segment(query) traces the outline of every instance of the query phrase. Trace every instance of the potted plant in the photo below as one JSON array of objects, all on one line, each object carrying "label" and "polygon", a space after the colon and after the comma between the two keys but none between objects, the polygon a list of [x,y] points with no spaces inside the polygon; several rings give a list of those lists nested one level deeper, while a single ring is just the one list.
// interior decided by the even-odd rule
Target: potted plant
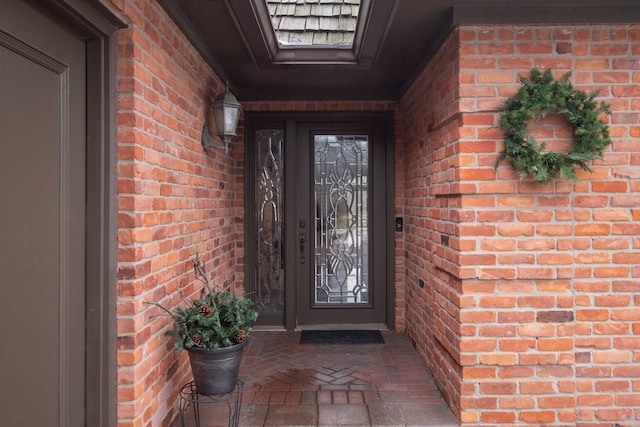
[{"label": "potted plant", "polygon": [[203,395],[219,395],[231,392],[235,388],[243,349],[251,330],[251,326],[257,317],[257,313],[253,308],[253,302],[248,298],[234,294],[228,288],[218,289],[210,284],[210,280],[200,259],[197,254],[193,262],[196,279],[203,284],[199,297],[190,300],[183,297],[183,305],[176,307],[173,311],[156,302],[149,303],[160,308],[174,320],[175,328],[166,332],[166,335],[175,336],[175,350],[187,350],[197,392]]}]

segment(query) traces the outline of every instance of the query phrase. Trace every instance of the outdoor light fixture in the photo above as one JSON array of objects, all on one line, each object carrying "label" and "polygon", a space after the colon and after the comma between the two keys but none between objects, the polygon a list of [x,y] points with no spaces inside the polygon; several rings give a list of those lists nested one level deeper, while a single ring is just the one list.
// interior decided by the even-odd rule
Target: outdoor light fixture
[{"label": "outdoor light fixture", "polygon": [[225,153],[228,153],[231,140],[235,136],[241,109],[241,105],[233,94],[229,90],[229,83],[227,82],[225,91],[218,96],[212,105],[214,113],[216,126],[216,133],[224,141],[224,145],[219,143],[210,137],[209,132],[209,127],[204,125],[202,133],[202,144],[205,150],[214,147],[225,147]]}]

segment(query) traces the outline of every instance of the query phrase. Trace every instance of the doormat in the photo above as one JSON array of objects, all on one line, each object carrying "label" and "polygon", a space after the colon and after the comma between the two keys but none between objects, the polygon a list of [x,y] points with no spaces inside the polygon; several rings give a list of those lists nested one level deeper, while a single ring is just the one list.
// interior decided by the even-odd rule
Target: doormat
[{"label": "doormat", "polygon": [[384,344],[385,342],[380,331],[376,330],[302,330],[300,344]]}]

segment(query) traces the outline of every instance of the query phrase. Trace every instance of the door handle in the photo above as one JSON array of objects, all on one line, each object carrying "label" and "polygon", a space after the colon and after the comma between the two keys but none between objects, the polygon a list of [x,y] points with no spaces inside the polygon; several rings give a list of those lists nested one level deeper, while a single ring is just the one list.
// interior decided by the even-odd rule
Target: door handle
[{"label": "door handle", "polygon": [[299,237],[300,249],[300,263],[303,264],[305,263],[305,248],[306,236],[304,233],[300,233]]}]

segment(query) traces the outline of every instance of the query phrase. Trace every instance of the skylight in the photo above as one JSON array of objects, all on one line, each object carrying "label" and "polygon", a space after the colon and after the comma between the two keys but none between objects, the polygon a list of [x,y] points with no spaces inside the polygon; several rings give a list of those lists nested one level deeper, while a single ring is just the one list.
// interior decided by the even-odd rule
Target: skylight
[{"label": "skylight", "polygon": [[338,48],[351,48],[354,43],[361,0],[265,0],[269,13],[276,38],[280,46],[305,47],[312,46]]},{"label": "skylight", "polygon": [[325,64],[350,66],[354,65],[364,69],[372,66],[391,21],[397,0],[225,0],[235,17],[237,25],[251,50],[252,58],[258,67],[267,68],[293,65],[300,66],[314,66]]}]

